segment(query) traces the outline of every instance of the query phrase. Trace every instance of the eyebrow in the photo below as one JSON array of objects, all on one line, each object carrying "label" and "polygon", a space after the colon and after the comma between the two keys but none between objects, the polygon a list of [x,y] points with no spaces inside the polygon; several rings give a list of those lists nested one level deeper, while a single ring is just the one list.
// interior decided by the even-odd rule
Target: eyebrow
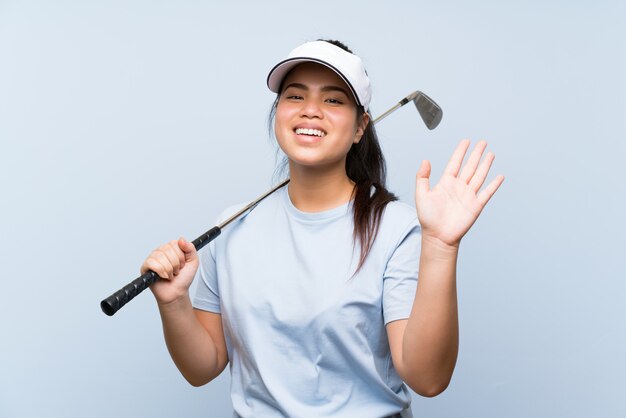
[{"label": "eyebrow", "polygon": [[[338,86],[333,85],[329,85],[321,88],[322,93],[323,92],[327,92],[336,91],[341,92],[347,96],[347,97],[351,97],[346,90]],[[283,88],[283,91],[291,87],[292,88],[298,88],[304,90],[309,90],[308,86],[305,85],[300,83],[291,83],[289,84]]]}]

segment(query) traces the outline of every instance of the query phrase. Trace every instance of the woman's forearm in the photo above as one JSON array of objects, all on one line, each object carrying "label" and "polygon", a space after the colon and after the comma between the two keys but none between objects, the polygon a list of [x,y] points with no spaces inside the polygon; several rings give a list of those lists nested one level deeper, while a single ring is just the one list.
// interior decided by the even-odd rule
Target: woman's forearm
[{"label": "woman's forearm", "polygon": [[161,316],[165,341],[172,359],[187,381],[194,386],[200,386],[212,380],[222,372],[227,362],[226,353],[220,353],[217,345],[195,314],[190,299],[186,297],[165,305],[159,305],[159,311]]},{"label": "woman's forearm", "polygon": [[452,376],[457,357],[459,336],[456,282],[456,266],[459,246],[450,246],[425,236],[422,240],[422,244],[418,285],[412,311],[407,322],[403,338],[402,360],[406,374],[405,379],[410,387],[421,389],[417,392],[433,396],[443,391],[447,386]]}]

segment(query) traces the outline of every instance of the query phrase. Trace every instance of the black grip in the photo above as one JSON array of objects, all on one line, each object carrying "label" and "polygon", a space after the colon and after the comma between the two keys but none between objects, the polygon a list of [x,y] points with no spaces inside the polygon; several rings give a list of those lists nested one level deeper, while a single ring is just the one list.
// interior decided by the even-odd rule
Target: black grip
[{"label": "black grip", "polygon": [[100,305],[102,310],[106,315],[111,316],[114,314],[126,304],[160,278],[154,271],[149,270],[107,298],[101,301]]},{"label": "black grip", "polygon": [[198,251],[221,234],[221,229],[217,226],[215,226],[193,241],[191,242]]},{"label": "black grip", "polygon": [[[109,316],[113,315],[126,304],[143,291],[159,279],[159,276],[154,272],[150,270],[145,273],[128,284],[107,298],[101,301],[100,305],[103,312]],[[215,226],[191,242],[198,251],[221,234],[221,227]]]}]

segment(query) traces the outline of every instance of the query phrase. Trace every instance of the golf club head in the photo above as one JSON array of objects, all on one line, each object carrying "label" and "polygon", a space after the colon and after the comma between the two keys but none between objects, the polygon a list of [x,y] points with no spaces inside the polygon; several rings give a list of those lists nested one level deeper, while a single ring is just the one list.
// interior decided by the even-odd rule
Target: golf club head
[{"label": "golf club head", "polygon": [[417,90],[407,97],[413,101],[421,117],[429,130],[432,130],[438,126],[442,118],[442,109],[429,97],[425,94]]}]

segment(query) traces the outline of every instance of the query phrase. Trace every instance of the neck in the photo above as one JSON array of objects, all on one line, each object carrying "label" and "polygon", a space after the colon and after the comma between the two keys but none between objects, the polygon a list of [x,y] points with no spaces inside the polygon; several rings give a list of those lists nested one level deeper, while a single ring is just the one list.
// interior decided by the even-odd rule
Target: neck
[{"label": "neck", "polygon": [[328,171],[317,168],[311,168],[299,166],[297,167],[290,162],[290,181],[288,189],[290,199],[295,207],[304,212],[318,212],[331,209],[342,205],[346,203],[351,199],[354,188],[354,184],[347,176],[343,167],[339,170]]}]

